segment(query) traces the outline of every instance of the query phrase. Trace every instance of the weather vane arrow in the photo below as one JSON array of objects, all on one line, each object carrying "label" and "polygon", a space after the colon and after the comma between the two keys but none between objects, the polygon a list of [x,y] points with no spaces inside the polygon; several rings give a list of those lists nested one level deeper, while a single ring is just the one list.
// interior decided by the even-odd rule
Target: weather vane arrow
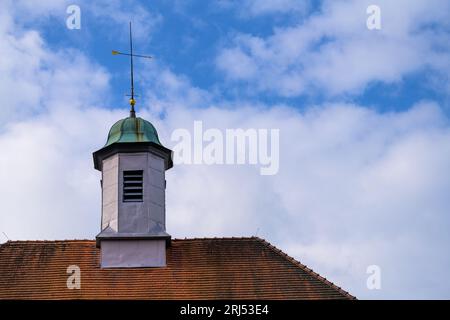
[{"label": "weather vane arrow", "polygon": [[132,30],[131,21],[129,24],[130,51],[130,53],[124,53],[119,51],[113,50],[112,49],[112,54],[115,55],[125,55],[130,57],[130,67],[131,93],[129,102],[131,107],[130,112],[130,117],[135,117],[135,108],[134,110],[135,101],[134,96],[135,98],[134,91],[134,74],[133,57],[147,58],[150,59],[153,57],[146,55],[133,54],[132,34]]}]

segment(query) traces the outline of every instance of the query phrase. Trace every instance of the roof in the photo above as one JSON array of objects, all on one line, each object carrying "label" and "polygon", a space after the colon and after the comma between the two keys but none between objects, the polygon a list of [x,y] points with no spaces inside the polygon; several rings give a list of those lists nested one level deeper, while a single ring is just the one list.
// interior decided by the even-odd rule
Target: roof
[{"label": "roof", "polygon": [[[100,252],[93,240],[33,241],[10,241],[0,246],[0,299],[199,299],[354,299],[354,297],[260,238],[225,238],[173,239],[167,250],[167,266],[158,268],[142,268],[100,269],[99,264]],[[69,276],[66,271],[70,265],[78,265],[81,271],[81,289],[67,289],[66,282]]]},{"label": "roof", "polygon": [[159,140],[157,132],[155,128],[151,123],[146,120],[139,117],[127,117],[116,122],[111,128],[109,132],[107,141],[105,147],[117,142],[124,142],[128,143],[133,142],[152,142],[161,145],[161,143]]}]

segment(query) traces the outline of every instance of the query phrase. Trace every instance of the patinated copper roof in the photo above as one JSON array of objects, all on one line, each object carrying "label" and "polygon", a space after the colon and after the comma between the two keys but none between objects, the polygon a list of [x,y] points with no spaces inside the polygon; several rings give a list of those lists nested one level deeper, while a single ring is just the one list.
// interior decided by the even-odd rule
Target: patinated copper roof
[{"label": "patinated copper roof", "polygon": [[157,132],[154,126],[148,121],[144,119],[137,117],[127,117],[116,122],[111,128],[109,132],[107,141],[105,147],[114,143],[120,142],[124,143],[145,142],[153,142],[161,146],[161,142],[159,140]]},{"label": "patinated copper roof", "polygon": [[[100,269],[99,264],[99,252],[94,240],[32,241],[10,241],[0,246],[0,299],[355,299],[352,296],[260,238],[223,238],[177,239],[173,240],[167,250],[167,267],[151,268]],[[78,265],[81,271],[81,289],[68,289],[66,283],[69,276],[66,269],[71,265]]]}]

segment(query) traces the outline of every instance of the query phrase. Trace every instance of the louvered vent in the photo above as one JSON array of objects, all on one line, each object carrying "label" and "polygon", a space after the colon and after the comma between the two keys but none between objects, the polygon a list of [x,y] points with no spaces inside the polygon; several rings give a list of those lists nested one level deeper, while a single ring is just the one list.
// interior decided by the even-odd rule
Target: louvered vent
[{"label": "louvered vent", "polygon": [[123,171],[123,202],[139,202],[143,201],[143,170],[134,170],[132,171]]}]

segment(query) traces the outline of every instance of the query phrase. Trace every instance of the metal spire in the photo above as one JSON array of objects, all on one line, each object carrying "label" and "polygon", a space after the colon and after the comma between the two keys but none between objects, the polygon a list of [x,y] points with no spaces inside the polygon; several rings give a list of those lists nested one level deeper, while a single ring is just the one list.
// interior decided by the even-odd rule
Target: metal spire
[{"label": "metal spire", "polygon": [[131,93],[129,101],[131,107],[130,110],[130,117],[135,117],[135,108],[134,110],[135,101],[134,96],[135,98],[134,91],[134,74],[133,57],[139,57],[151,59],[153,57],[146,55],[141,55],[133,54],[132,33],[132,29],[131,22],[130,20],[129,27],[129,31],[130,49],[130,53],[125,53],[114,50],[112,50],[112,54],[115,55],[125,55],[130,56],[130,73],[131,89]]},{"label": "metal spire", "polygon": [[130,20],[129,27],[130,47],[130,64],[131,84],[131,94],[130,103],[131,107],[130,112],[130,117],[135,117],[135,112],[134,107],[135,103],[134,96],[134,76],[133,59],[133,55],[132,36],[132,29],[131,22]]}]

